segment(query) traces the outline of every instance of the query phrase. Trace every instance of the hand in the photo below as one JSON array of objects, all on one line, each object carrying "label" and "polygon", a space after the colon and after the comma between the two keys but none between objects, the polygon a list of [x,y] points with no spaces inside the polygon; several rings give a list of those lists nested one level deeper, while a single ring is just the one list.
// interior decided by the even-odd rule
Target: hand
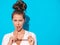
[{"label": "hand", "polygon": [[17,40],[17,38],[13,36],[14,37],[10,37],[8,44],[9,45],[13,45],[11,44]]},{"label": "hand", "polygon": [[34,45],[34,40],[32,36],[29,36],[28,39],[28,41],[30,45]]}]

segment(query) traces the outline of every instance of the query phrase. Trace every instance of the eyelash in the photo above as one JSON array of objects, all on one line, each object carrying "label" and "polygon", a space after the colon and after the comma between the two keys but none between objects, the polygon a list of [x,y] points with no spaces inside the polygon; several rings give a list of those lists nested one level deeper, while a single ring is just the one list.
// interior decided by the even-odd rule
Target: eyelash
[{"label": "eyelash", "polygon": [[16,21],[18,20],[13,20]]},{"label": "eyelash", "polygon": [[[18,20],[20,21],[21,21],[23,20]],[[13,20],[16,21],[17,21],[17,20]]]}]

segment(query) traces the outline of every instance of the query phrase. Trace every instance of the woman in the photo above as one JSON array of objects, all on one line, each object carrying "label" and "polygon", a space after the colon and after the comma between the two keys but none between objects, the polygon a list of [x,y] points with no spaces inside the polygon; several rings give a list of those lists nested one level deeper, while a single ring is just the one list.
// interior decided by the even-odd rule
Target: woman
[{"label": "woman", "polygon": [[24,11],[25,11],[27,7],[26,3],[22,2],[24,1],[21,1],[17,2],[17,3],[13,5],[14,10],[15,9],[12,15],[12,20],[14,24],[15,28],[15,31],[5,35],[2,42],[2,45],[37,45],[36,37],[34,33],[27,31],[23,29],[23,25],[25,21],[25,15]]}]

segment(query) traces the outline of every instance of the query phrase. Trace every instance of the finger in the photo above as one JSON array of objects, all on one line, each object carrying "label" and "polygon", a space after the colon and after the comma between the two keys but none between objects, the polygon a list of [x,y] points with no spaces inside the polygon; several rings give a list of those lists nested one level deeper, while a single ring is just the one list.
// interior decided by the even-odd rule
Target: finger
[{"label": "finger", "polygon": [[33,42],[34,40],[32,36],[29,36],[28,38],[29,42]]},{"label": "finger", "polygon": [[31,35],[30,37],[29,35],[28,40],[30,44],[30,45],[34,45],[35,42],[33,37]]},{"label": "finger", "polygon": [[18,37],[13,36],[13,42],[16,42],[17,38]]}]

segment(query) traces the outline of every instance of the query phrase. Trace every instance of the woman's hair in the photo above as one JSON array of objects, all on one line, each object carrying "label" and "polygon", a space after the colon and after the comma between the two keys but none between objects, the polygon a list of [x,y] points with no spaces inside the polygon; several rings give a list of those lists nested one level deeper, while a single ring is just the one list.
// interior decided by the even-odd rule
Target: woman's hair
[{"label": "woman's hair", "polygon": [[14,15],[15,14],[22,14],[24,19],[25,19],[25,15],[24,11],[26,10],[27,6],[25,2],[21,0],[21,1],[16,2],[13,6],[14,11],[12,15],[12,20]]}]

